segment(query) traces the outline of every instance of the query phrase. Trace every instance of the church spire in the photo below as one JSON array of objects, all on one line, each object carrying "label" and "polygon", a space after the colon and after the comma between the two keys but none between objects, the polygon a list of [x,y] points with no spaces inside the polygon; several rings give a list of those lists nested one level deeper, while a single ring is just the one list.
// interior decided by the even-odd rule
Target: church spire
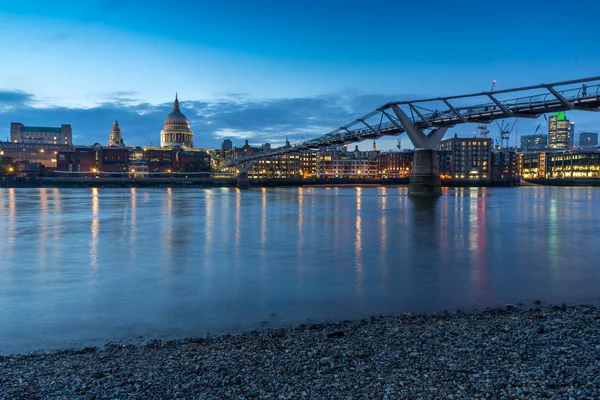
[{"label": "church spire", "polygon": [[122,147],[125,145],[124,144],[121,131],[117,119],[113,124],[109,139],[108,146],[117,146]]},{"label": "church spire", "polygon": [[178,98],[177,93],[176,94],[176,98],[174,104],[174,112],[180,112],[180,110]]}]

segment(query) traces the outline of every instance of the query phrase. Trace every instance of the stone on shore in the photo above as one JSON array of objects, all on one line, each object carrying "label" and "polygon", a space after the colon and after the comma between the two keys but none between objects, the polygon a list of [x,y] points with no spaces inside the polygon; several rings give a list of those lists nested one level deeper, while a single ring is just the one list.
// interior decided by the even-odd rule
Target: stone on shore
[{"label": "stone on shore", "polygon": [[416,315],[366,319],[361,321],[302,326],[292,330],[282,329],[250,332],[207,339],[188,339],[177,341],[153,341],[145,345],[107,345],[102,348],[92,348],[0,357],[0,398],[13,399],[356,399],[526,399],[530,398],[577,399],[596,399],[600,394],[600,309],[592,306],[568,307],[555,307],[502,309],[460,314]]}]

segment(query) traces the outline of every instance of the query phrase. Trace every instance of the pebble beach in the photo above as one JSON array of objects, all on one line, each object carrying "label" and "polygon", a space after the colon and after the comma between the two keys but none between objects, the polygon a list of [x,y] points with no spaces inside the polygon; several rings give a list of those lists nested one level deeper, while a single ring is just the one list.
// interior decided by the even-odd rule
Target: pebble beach
[{"label": "pebble beach", "polygon": [[195,338],[173,341],[154,341],[141,345],[110,344],[100,347],[0,356],[0,399],[323,399],[600,399],[600,308],[593,306],[546,306],[537,303],[532,309],[508,305],[504,308],[466,313],[458,312],[429,315],[404,315],[328,324],[301,325],[294,328],[257,331],[211,338]]}]

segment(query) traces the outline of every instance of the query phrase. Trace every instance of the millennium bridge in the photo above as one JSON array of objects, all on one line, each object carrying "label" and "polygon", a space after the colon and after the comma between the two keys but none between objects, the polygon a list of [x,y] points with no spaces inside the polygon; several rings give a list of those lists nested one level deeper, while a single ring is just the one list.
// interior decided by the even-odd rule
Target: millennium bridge
[{"label": "millennium bridge", "polygon": [[322,136],[294,144],[290,147],[282,147],[263,152],[240,157],[226,161],[220,168],[224,169],[234,166],[238,171],[238,188],[245,188],[249,186],[248,171],[255,160],[304,151],[323,148],[406,133],[415,148],[408,193],[412,195],[441,195],[442,191],[437,159],[437,147],[448,129],[456,125],[469,123],[486,124],[494,120],[510,118],[536,118],[546,113],[572,110],[587,111],[600,111],[600,76],[582,79],[501,90],[418,100],[390,102]]}]

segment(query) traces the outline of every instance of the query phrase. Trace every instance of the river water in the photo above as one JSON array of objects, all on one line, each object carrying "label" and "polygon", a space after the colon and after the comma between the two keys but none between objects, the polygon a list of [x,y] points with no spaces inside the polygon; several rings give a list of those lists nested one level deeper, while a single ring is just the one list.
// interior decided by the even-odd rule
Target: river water
[{"label": "river water", "polygon": [[600,303],[600,188],[450,188],[437,200],[409,198],[406,187],[303,187],[239,191],[231,188],[181,189],[0,189],[0,354],[106,343],[110,341],[134,342],[156,338],[179,338],[320,321],[362,318],[371,315],[481,308],[521,302],[529,306],[534,299],[555,303]]}]

